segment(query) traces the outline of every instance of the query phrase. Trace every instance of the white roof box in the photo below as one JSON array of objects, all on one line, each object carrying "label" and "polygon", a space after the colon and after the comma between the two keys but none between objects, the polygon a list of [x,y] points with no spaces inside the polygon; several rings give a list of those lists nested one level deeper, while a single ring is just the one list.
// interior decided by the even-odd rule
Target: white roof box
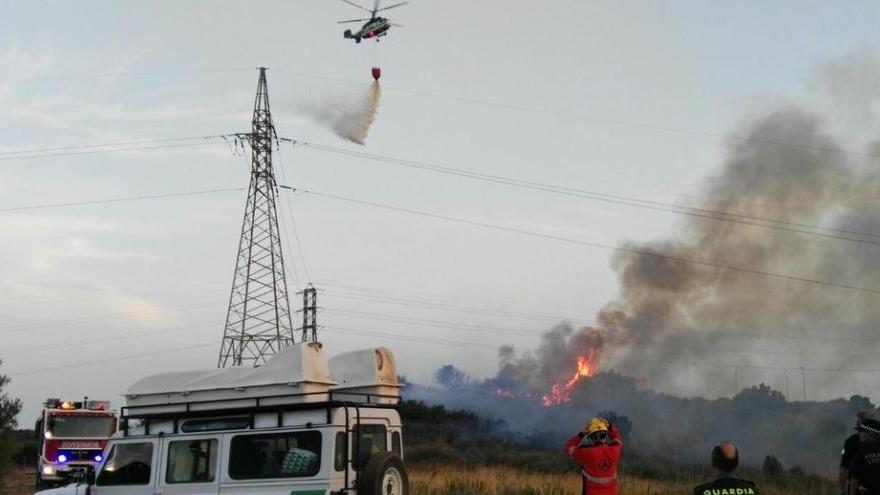
[{"label": "white roof box", "polygon": [[291,346],[279,352],[263,366],[255,368],[231,368],[163,373],[149,376],[133,384],[126,393],[128,415],[168,413],[205,410],[244,408],[327,401],[329,388],[334,385],[320,343],[303,343]]},{"label": "white roof box", "polygon": [[401,385],[399,384],[394,356],[390,350],[383,347],[348,352],[331,358],[329,364],[331,374],[336,383],[331,389],[334,399],[339,400],[380,404],[398,404]]}]

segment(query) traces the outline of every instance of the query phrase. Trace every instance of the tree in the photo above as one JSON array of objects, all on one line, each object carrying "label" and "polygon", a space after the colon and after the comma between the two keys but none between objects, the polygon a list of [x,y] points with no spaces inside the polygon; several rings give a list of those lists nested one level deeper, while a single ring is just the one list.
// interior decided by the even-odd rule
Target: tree
[{"label": "tree", "polygon": [[784,469],[782,464],[774,455],[770,454],[765,457],[763,463],[762,470],[765,475],[770,477],[777,476],[782,473]]},{"label": "tree", "polygon": [[436,371],[435,376],[435,380],[444,388],[451,390],[458,390],[463,388],[468,384],[469,380],[466,374],[457,369],[452,365],[445,365]]},{"label": "tree", "polygon": [[[16,417],[21,409],[21,400],[11,398],[4,391],[4,387],[9,383],[10,379],[5,375],[0,374],[0,433],[5,433],[14,430],[17,426]],[[0,365],[2,365],[2,360],[0,360]]]},{"label": "tree", "polygon": [[21,401],[16,398],[10,398],[4,390],[5,386],[10,382],[9,378],[5,375],[0,374],[0,480],[4,477],[8,468],[10,456],[13,454],[11,433],[17,426],[16,417],[21,409]]}]

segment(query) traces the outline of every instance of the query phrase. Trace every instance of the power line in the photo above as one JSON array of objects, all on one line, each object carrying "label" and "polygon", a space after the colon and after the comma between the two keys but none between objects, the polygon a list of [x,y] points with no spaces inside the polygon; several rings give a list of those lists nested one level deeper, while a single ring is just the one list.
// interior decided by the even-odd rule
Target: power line
[{"label": "power line", "polygon": [[[594,114],[585,114],[557,111],[544,108],[526,106],[482,99],[443,94],[419,90],[415,90],[387,85],[383,85],[383,91],[406,93],[414,95],[498,108],[502,108],[519,112],[552,116],[569,119],[589,120],[611,124],[678,134],[722,140],[730,140],[744,143],[761,144],[838,154],[852,155],[873,158],[880,158],[879,154],[848,149],[787,142],[779,140],[749,137],[728,133],[703,131],[639,122],[628,121],[599,117]],[[362,81],[345,78],[326,76],[310,73],[287,72],[299,77],[328,80],[360,85]],[[281,71],[284,69],[275,69]]]},{"label": "power line", "polygon": [[480,325],[402,316],[352,310],[324,309],[323,312],[330,314],[384,321],[402,323],[407,323],[442,328],[472,331],[505,335],[516,335],[532,337],[539,337],[545,333],[544,331],[534,331],[513,329],[508,327],[500,327]]},{"label": "power line", "polygon": [[880,245],[880,242],[848,236],[859,236],[880,238],[880,234],[863,232],[791,222],[729,212],[689,206],[684,206],[592,191],[495,175],[476,172],[415,161],[384,156],[330,146],[297,141],[296,144],[322,151],[361,158],[377,162],[417,169],[442,174],[557,194],[567,196],[688,216],[709,220],[726,222],[853,242]]},{"label": "power line", "polygon": [[176,193],[159,194],[138,196],[134,196],[96,200],[90,200],[71,202],[31,205],[14,207],[0,208],[0,212],[6,212],[30,210],[55,208],[101,204],[146,200],[159,199],[209,194],[225,192],[243,191],[247,188],[239,187],[231,188],[214,189]]},{"label": "power line", "polygon": [[[594,114],[574,113],[475,98],[443,94],[394,86],[383,85],[383,90],[409,94],[425,97],[506,109],[520,112],[552,116],[569,119],[587,120],[670,133],[723,140],[731,140],[744,143],[767,144],[775,146],[876,158],[880,158],[877,154],[844,148],[837,148],[797,143],[792,143],[778,140],[749,137],[727,133],[688,129],[662,125],[600,117]],[[0,79],[0,83],[9,82],[62,79],[87,79],[109,77],[122,77],[126,78],[199,73],[239,72],[253,70],[244,68],[183,69],[163,71],[86,73],[76,74],[47,75]],[[350,84],[363,85],[360,80],[284,70],[279,68],[272,68],[277,72],[285,72],[295,77],[335,81]]]},{"label": "power line", "polygon": [[874,294],[880,294],[880,289],[863,287],[796,276],[706,261],[675,256],[639,249],[616,246],[574,239],[553,235],[459,218],[368,201],[305,189],[296,189],[297,191],[349,203],[373,207],[456,223],[480,227],[492,230],[509,232],[539,238],[609,250],[613,251],[652,257],[680,263],[689,264],[786,280],[838,288]]},{"label": "power line", "polygon": [[37,154],[21,156],[8,156],[0,157],[0,161],[21,160],[41,158],[66,156],[85,155],[89,154],[110,153],[130,151],[138,151],[177,148],[222,144],[220,141],[215,142],[207,141],[208,142],[185,143],[135,147],[126,147],[103,149],[94,149],[82,151],[75,151]]},{"label": "power line", "polygon": [[166,334],[179,332],[182,330],[191,330],[194,324],[205,323],[215,323],[211,321],[197,322],[190,323],[186,326],[173,327],[169,329],[159,330],[152,328],[134,331],[118,332],[85,339],[80,339],[44,344],[25,346],[14,348],[5,349],[5,351],[17,354],[45,350],[51,350],[61,348],[77,347],[85,345],[115,343],[121,340],[125,340],[145,336],[165,335]]},{"label": "power line", "polygon": [[[642,361],[661,363],[668,366],[673,365],[681,365],[728,369],[732,368],[751,369],[780,370],[803,369],[807,371],[813,371],[843,373],[880,373],[880,369],[872,368],[853,368],[849,369],[824,367],[774,366],[768,366],[749,364],[715,363],[684,361],[677,363],[672,363],[662,360],[648,360]],[[372,336],[387,338],[393,340],[408,341],[410,342],[468,348],[476,347],[497,350],[499,346],[492,344],[484,344],[462,341],[427,338],[383,332],[374,332],[335,326],[329,326],[324,329],[353,335]]]},{"label": "power line", "polygon": [[171,353],[216,345],[213,339],[210,343],[203,343],[187,346],[176,346],[148,352],[142,352],[102,359],[90,359],[86,361],[81,360],[75,363],[64,365],[51,366],[22,371],[22,372],[9,373],[9,377],[14,377],[37,374],[53,371],[62,370],[67,370],[132,359],[156,355],[163,355]]},{"label": "power line", "polygon": [[484,314],[540,321],[558,321],[579,322],[591,324],[595,324],[595,320],[572,318],[561,316],[545,315],[497,310],[458,305],[384,296],[369,294],[355,294],[329,289],[321,289],[331,296],[372,302],[377,302],[430,309],[451,310],[469,313]]},{"label": "power line", "polygon": [[[304,252],[295,219],[294,210],[291,199],[289,195],[286,194],[283,202],[282,211],[286,205],[292,228],[298,250],[297,249],[301,262],[307,281],[311,281],[311,277],[308,270],[305,257]],[[279,146],[279,162],[282,179],[284,183],[289,184],[286,175],[286,170],[282,152]]]},{"label": "power line", "polygon": [[[363,158],[373,161],[517,187],[615,204],[696,217],[708,220],[729,222],[758,227],[866,244],[880,245],[880,242],[847,236],[858,236],[880,238],[879,234],[805,224],[690,206],[685,206],[574,188],[464,170],[421,162],[378,155],[307,142],[293,142],[316,150]],[[0,161],[100,153],[147,150],[219,144],[220,141],[132,147],[132,145],[181,141],[224,139],[230,135],[200,136],[119,142],[89,145],[46,148],[0,152]]]},{"label": "power line", "polygon": [[[410,317],[380,313],[348,310],[324,309],[326,313],[340,316],[407,324],[472,332],[525,337],[543,337],[547,332],[543,330],[535,331],[523,330],[506,327],[498,327]],[[787,349],[772,349],[748,347],[744,348],[735,348],[725,347],[725,352],[750,355],[757,354],[803,356],[811,355],[824,356],[836,355],[848,358],[863,357],[874,357],[874,353],[858,353],[846,352],[832,353],[828,351],[799,351]],[[681,349],[681,344],[661,342],[651,344],[650,349],[665,349],[676,350]],[[727,337],[743,340],[741,335],[731,335]],[[654,329],[659,332],[664,329]]]},{"label": "power line", "polygon": [[[413,317],[394,314],[341,309],[324,309],[327,313],[375,320],[424,325],[443,328],[501,334],[514,334],[533,337],[545,334],[544,330],[534,331],[440,320]],[[545,321],[549,320],[560,321],[565,318],[554,316],[480,309],[480,308],[374,295],[364,296],[354,295],[323,289],[335,297],[430,309],[459,311],[494,316],[521,318],[529,320]],[[54,320],[0,327],[0,334],[44,329],[54,327],[66,327],[79,324],[133,317],[194,311],[217,301],[205,301],[179,308],[164,310],[108,313],[73,319]],[[666,332],[670,331],[710,338],[726,337],[741,340],[745,338],[756,340],[794,340],[799,341],[814,340],[840,342],[869,343],[880,342],[880,337],[875,339],[819,336],[811,335],[796,336],[784,335],[767,335],[737,332],[730,334],[705,334],[692,329],[685,329],[664,327],[649,329],[654,333]],[[88,340],[81,340],[59,343],[57,347],[63,347],[68,345],[106,341],[106,335]],[[54,348],[55,344],[40,344],[42,345],[7,349],[11,351]],[[811,354],[808,352],[784,351],[785,354]],[[597,325],[596,321],[582,320],[593,325]],[[826,355],[827,351],[813,354]],[[776,351],[766,351],[773,353],[781,353]],[[853,356],[852,352],[845,355]]]},{"label": "power line", "polygon": [[[428,301],[378,295],[369,290],[362,293],[342,291],[332,289],[321,289],[332,297],[403,306],[438,310],[459,311],[467,313],[516,318],[538,321],[553,321],[558,322],[581,323],[593,326],[601,326],[596,320],[528,313],[510,312],[467,306],[427,302]],[[864,338],[848,337],[837,334],[833,336],[807,335],[770,335],[753,332],[742,332],[736,329],[701,332],[693,328],[662,327],[647,329],[654,333],[665,332],[676,332],[668,335],[676,336],[681,334],[692,335],[707,338],[725,337],[738,339],[747,338],[755,340],[827,341],[832,342],[874,343],[880,342],[880,338]]]},{"label": "power line", "polygon": [[335,326],[321,327],[332,332],[343,333],[353,335],[377,337],[387,338],[392,340],[405,341],[419,343],[466,348],[466,349],[479,348],[497,350],[499,346],[492,344],[484,344],[472,342],[430,338],[425,338],[382,332],[367,331]]},{"label": "power line", "polygon": [[151,311],[132,311],[101,314],[72,319],[55,320],[23,324],[11,325],[0,327],[0,334],[13,333],[24,331],[28,331],[53,327],[74,325],[82,323],[111,320],[120,318],[124,319],[133,317],[159,315],[190,311],[210,305],[216,304],[216,301],[206,301],[177,308],[165,310],[159,309]]},{"label": "power line", "polygon": [[65,79],[98,79],[108,77],[118,78],[147,77],[167,75],[195,74],[202,73],[243,72],[252,72],[253,68],[213,68],[197,69],[188,68],[171,71],[119,72],[93,72],[47,75],[17,77],[0,79],[0,83]]},{"label": "power line", "polygon": [[7,156],[25,154],[33,154],[64,151],[69,151],[93,149],[150,144],[214,139],[223,138],[223,135],[211,135],[207,136],[196,136],[169,138],[163,138],[144,140],[125,141],[87,145],[80,145],[44,148],[3,151],[0,151],[0,157]]},{"label": "power line", "polygon": [[[691,362],[683,361],[676,363],[660,360],[648,360],[642,362],[651,362],[662,363],[666,366],[684,366],[703,367],[719,369],[731,369],[798,370],[849,374],[864,373],[880,373],[880,369],[872,368],[849,368],[782,366],[777,366],[746,364]],[[324,327],[332,333],[338,333],[371,337],[380,337],[392,340],[403,341],[432,345],[440,345],[472,349],[477,348],[497,350],[498,346],[493,344],[484,344],[464,341],[429,338],[383,332],[368,331],[335,326]],[[34,374],[58,370],[66,370],[118,361],[203,347],[214,345],[214,341],[182,347],[175,347],[148,352],[136,353],[104,359],[91,359],[74,363],[10,373],[12,377]]]}]

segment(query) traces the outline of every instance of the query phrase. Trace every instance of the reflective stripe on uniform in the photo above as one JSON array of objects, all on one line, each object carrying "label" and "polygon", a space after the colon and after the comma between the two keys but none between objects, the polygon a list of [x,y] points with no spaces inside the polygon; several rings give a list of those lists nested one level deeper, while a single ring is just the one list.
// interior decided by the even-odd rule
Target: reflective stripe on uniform
[{"label": "reflective stripe on uniform", "polygon": [[594,477],[590,475],[585,471],[581,471],[584,477],[587,481],[598,484],[607,484],[611,483],[616,480],[616,472],[614,476],[606,477]]}]

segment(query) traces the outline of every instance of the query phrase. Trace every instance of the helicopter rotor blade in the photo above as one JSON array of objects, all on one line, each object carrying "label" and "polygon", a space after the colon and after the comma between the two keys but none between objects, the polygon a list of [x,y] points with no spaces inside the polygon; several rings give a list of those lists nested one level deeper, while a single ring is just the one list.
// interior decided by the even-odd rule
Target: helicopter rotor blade
[{"label": "helicopter rotor blade", "polygon": [[409,3],[408,1],[404,1],[402,2],[378,9],[377,8],[377,12],[382,11],[388,10],[394,8],[405,5]]},{"label": "helicopter rotor blade", "polygon": [[371,19],[355,19],[353,20],[348,20],[338,21],[338,24],[350,23],[354,23],[359,22],[369,21]]},{"label": "helicopter rotor blade", "polygon": [[389,23],[393,26],[399,28],[403,28],[404,26],[400,24],[394,23]]},{"label": "helicopter rotor blade", "polygon": [[370,10],[352,1],[348,0],[340,0],[343,2],[350,5],[365,11],[373,13]]},{"label": "helicopter rotor blade", "polygon": [[380,0],[374,0],[374,4],[372,12],[372,15],[375,16],[375,14],[379,9]]}]

